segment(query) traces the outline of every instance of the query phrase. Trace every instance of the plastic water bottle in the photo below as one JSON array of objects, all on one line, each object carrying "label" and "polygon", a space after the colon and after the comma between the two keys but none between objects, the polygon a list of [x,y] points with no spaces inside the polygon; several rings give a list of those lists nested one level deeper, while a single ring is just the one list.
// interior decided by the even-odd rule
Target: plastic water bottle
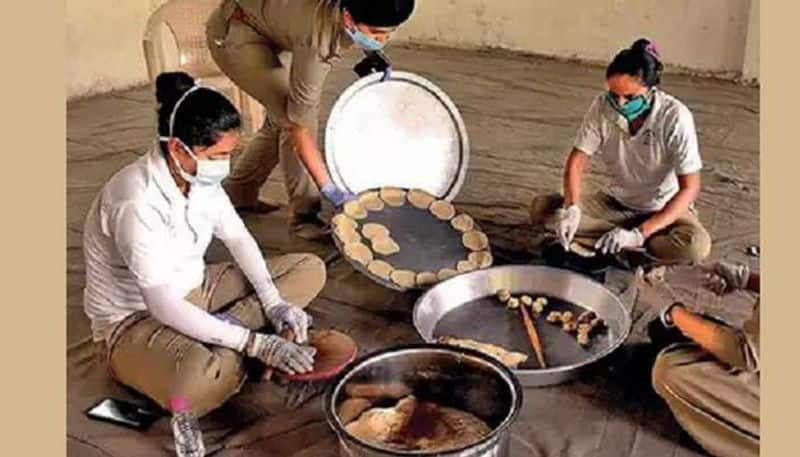
[{"label": "plastic water bottle", "polygon": [[173,416],[170,422],[175,442],[175,449],[178,457],[205,457],[205,450],[198,419],[189,409],[188,402],[182,398],[175,398],[170,403]]}]

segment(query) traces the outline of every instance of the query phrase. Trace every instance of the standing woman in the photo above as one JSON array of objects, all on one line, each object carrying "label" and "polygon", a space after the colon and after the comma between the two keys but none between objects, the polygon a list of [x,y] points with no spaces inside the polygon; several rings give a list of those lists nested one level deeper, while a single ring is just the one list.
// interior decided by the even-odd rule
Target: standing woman
[{"label": "standing woman", "polygon": [[376,51],[382,48],[393,31],[411,15],[415,0],[225,0],[210,17],[207,24],[207,42],[214,60],[231,80],[265,107],[266,117],[263,125],[249,144],[225,184],[225,188],[237,210],[264,211],[266,205],[258,199],[260,189],[276,165],[281,163],[292,212],[292,229],[301,236],[311,238],[319,236],[320,197],[317,188],[334,205],[339,206],[354,197],[332,183],[318,147],[318,113],[323,84],[330,69],[341,57],[340,51],[354,44],[366,51]]}]

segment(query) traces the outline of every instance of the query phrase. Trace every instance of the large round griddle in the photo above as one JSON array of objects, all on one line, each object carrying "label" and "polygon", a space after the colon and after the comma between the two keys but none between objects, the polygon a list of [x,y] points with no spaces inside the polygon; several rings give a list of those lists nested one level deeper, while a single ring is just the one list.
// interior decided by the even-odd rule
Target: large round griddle
[{"label": "large round griddle", "polygon": [[[543,386],[561,383],[577,377],[580,373],[617,349],[628,337],[632,323],[629,313],[617,296],[600,284],[580,274],[550,267],[530,265],[506,265],[463,274],[437,284],[419,298],[413,310],[414,325],[421,337],[428,343],[442,336],[473,339],[528,354],[529,360],[514,371],[524,386]],[[493,297],[498,289],[506,289],[515,295],[524,294],[548,297],[549,304],[543,315],[533,321],[539,334],[548,368],[540,369],[524,329],[518,310],[510,311]],[[559,326],[546,322],[544,315],[553,310],[562,311],[571,310],[576,316],[585,310],[592,310],[607,323],[606,333],[592,336],[591,346],[585,349],[578,345],[574,336],[564,333]]]},{"label": "large round griddle", "polygon": [[[400,252],[386,256],[373,252],[374,259],[386,261],[398,270],[409,270],[417,273],[428,271],[436,274],[441,268],[449,268],[455,270],[458,261],[465,260],[471,251],[462,245],[462,233],[453,228],[449,221],[443,221],[437,218],[427,210],[418,208],[406,201],[404,205],[395,207],[385,204],[383,209],[377,212],[369,211],[365,219],[357,220],[359,234],[365,223],[381,223],[390,230],[390,235],[400,247]],[[334,233],[333,237],[337,247],[354,268],[385,287],[400,291],[408,290],[390,280],[386,280],[370,272],[366,266],[348,257],[344,252],[344,245]],[[370,247],[370,241],[362,236],[361,242]],[[480,230],[476,221],[474,229]],[[490,245],[485,250],[491,252]],[[456,215],[461,214],[456,210]]]}]

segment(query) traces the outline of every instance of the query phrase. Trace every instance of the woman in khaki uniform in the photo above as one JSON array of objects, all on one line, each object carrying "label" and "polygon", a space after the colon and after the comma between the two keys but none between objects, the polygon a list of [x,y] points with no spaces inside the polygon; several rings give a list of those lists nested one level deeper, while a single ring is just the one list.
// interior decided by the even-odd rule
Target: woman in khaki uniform
[{"label": "woman in khaki uniform", "polygon": [[210,17],[207,24],[207,42],[213,57],[224,73],[235,83],[265,107],[267,115],[263,125],[249,144],[224,186],[237,210],[264,212],[268,206],[258,200],[259,190],[277,164],[281,163],[292,212],[292,227],[299,235],[310,238],[318,236],[320,200],[318,190],[337,207],[354,197],[332,183],[318,147],[318,111],[323,84],[330,69],[341,57],[340,52],[354,43],[365,51],[378,51],[398,25],[407,20],[414,8],[414,0],[225,0]]}]

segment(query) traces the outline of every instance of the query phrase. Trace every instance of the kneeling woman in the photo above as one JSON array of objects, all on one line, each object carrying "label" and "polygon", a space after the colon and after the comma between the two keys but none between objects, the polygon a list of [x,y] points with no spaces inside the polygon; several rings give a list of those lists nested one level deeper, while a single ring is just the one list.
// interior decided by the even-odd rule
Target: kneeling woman
[{"label": "kneeling woman", "polygon": [[[219,184],[229,172],[229,160],[239,138],[240,116],[226,97],[209,88],[200,88],[186,73],[164,73],[156,80],[159,140],[153,150],[117,173],[107,182],[92,205],[85,224],[83,245],[86,264],[85,311],[91,320],[94,339],[101,345],[110,372],[116,380],[138,391],[174,413],[173,428],[179,455],[204,455],[197,418],[221,405],[239,390],[244,380],[243,357],[252,357],[286,372],[304,372],[312,369],[314,350],[259,331],[269,323],[276,329],[287,327],[295,332],[297,344],[305,341],[309,318],[302,309],[318,294],[325,282],[325,263],[311,254],[290,254],[264,260],[256,243]],[[206,265],[203,257],[213,236],[223,241],[236,262]]]}]

